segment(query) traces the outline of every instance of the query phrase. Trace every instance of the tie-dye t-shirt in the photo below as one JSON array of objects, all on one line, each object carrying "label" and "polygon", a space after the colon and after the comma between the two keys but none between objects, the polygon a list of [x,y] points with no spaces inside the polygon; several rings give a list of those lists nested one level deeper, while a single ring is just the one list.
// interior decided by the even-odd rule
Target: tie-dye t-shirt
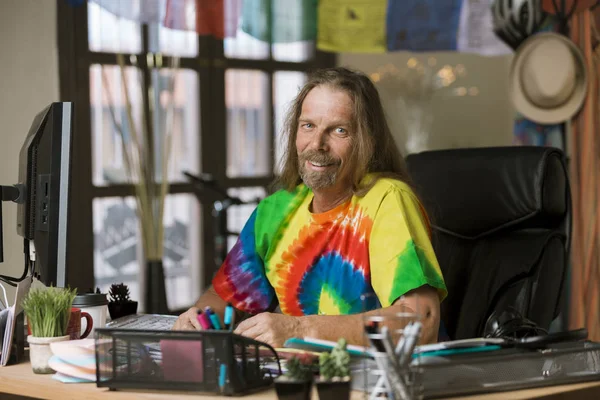
[{"label": "tie-dye t-shirt", "polygon": [[324,213],[310,213],[313,192],[302,183],[293,192],[279,191],[261,201],[245,225],[240,236],[213,280],[214,288],[221,298],[231,303],[238,309],[251,313],[272,310],[278,303],[284,314],[297,316],[316,314],[338,315],[358,313],[381,306],[386,308],[406,292],[424,285],[429,285],[437,289],[441,301],[446,295],[446,287],[430,241],[428,223],[419,202],[409,186],[397,180],[381,178],[363,197],[354,196],[344,204]]}]

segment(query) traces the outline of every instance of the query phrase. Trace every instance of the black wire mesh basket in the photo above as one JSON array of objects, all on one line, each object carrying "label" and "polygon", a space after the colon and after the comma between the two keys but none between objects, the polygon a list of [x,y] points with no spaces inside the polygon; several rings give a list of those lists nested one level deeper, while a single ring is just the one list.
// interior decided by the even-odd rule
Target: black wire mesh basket
[{"label": "black wire mesh basket", "polygon": [[272,347],[264,343],[226,331],[146,331],[122,329],[97,329],[95,341],[97,386],[112,389],[157,389],[194,391],[231,396],[241,395],[268,387],[282,372],[277,354]]},{"label": "black wire mesh basket", "polygon": [[449,357],[421,357],[422,378],[424,383],[424,398],[432,398],[506,391],[600,380],[600,344],[587,341],[581,342],[569,342],[555,344],[544,349],[533,350],[523,349],[507,349]]}]

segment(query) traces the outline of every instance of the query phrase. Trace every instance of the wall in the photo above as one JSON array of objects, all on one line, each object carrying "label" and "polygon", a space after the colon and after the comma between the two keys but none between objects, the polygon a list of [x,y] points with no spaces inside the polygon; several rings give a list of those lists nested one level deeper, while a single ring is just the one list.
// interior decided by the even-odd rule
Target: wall
[{"label": "wall", "polygon": [[[445,94],[437,93],[433,101],[433,123],[430,144],[430,149],[510,145],[512,140],[512,132],[513,110],[508,97],[508,74],[511,56],[485,57],[472,54],[456,53],[421,53],[395,52],[383,54],[341,54],[338,58],[338,64],[361,70],[369,74],[376,72],[380,67],[390,63],[399,68],[406,67],[409,57],[416,57],[425,63],[432,55],[436,60],[436,70],[441,66],[463,64],[466,69],[466,75],[449,88],[466,87],[478,87],[477,96],[449,96],[451,90],[445,89]],[[406,135],[400,114],[393,104],[384,101],[391,129],[397,142],[403,151]]]},{"label": "wall", "polygon": [[[16,183],[18,171],[18,156],[20,148],[35,115],[51,102],[59,100],[56,31],[56,0],[1,0],[0,5],[0,51],[2,55],[0,63],[0,184],[7,185]],[[16,204],[3,202],[4,232],[4,263],[0,263],[0,274],[20,277],[23,267],[23,239],[16,234]],[[8,300],[13,299],[14,293],[11,289]]]}]

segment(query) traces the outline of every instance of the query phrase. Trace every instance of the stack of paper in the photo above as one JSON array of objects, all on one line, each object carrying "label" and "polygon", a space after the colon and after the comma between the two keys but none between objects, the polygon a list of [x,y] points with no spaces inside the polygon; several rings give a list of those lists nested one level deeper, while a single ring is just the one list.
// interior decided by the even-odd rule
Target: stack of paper
[{"label": "stack of paper", "polygon": [[16,317],[23,311],[22,306],[22,301],[29,291],[32,281],[30,277],[27,277],[26,279],[18,283],[14,303],[4,310],[0,311],[0,340],[2,340],[0,347],[1,354],[0,357],[0,366],[6,366],[10,357],[16,320]]},{"label": "stack of paper", "polygon": [[62,382],[68,383],[89,382],[96,382],[96,376],[95,344],[93,339],[81,339],[59,342],[54,342],[50,344],[53,355],[48,362],[50,367],[57,372],[53,378]]}]

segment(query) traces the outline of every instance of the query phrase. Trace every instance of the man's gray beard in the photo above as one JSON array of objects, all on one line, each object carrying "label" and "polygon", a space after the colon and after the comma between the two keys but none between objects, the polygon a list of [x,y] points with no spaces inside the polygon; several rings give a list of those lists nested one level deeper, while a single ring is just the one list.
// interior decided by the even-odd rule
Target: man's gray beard
[{"label": "man's gray beard", "polygon": [[306,168],[303,164],[300,169],[300,176],[302,180],[306,186],[313,190],[317,190],[333,186],[335,184],[337,175],[337,171],[328,172],[306,171]]}]

